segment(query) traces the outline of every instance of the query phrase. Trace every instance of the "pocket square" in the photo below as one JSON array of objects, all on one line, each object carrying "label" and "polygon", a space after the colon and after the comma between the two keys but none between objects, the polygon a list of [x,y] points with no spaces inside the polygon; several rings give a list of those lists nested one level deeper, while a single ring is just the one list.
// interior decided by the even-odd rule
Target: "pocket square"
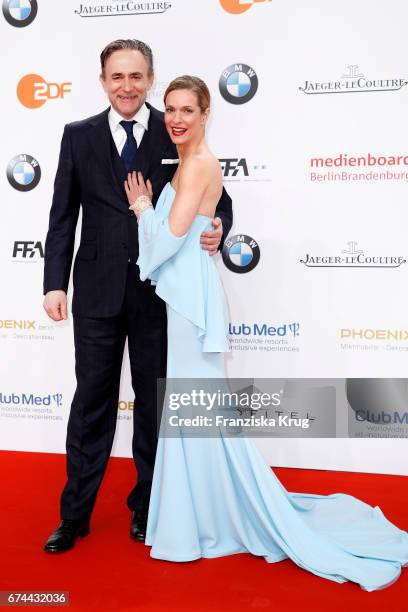
[{"label": "pocket square", "polygon": [[177,158],[175,159],[163,159],[161,160],[161,164],[165,164],[168,165],[173,164],[177,164],[179,163],[179,159]]}]

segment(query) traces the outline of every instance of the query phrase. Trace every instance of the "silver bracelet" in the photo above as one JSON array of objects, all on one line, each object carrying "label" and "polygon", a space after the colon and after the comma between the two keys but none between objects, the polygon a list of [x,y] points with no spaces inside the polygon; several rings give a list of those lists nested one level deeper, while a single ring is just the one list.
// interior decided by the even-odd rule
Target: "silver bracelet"
[{"label": "silver bracelet", "polygon": [[140,195],[130,207],[134,212],[138,219],[143,211],[149,208],[153,208],[151,201],[149,197],[145,195]]}]

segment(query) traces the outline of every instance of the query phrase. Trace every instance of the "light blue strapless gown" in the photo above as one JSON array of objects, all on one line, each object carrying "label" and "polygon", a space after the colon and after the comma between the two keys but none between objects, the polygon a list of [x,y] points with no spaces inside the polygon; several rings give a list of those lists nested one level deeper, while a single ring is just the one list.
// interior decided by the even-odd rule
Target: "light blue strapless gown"
[{"label": "light blue strapless gown", "polygon": [[[299,566],[317,575],[340,583],[351,580],[370,592],[385,587],[397,580],[402,566],[408,564],[408,533],[399,529],[387,520],[378,507],[374,508],[349,495],[337,493],[326,496],[288,492],[280,483],[250,439],[221,437],[217,438],[159,438],[149,511],[146,544],[151,546],[151,557],[179,562],[246,552],[263,557],[271,563],[289,558]],[[168,216],[175,194],[173,187],[168,183],[161,194],[155,210],[145,210],[139,221],[139,265],[142,280],[149,278],[156,286],[156,292],[167,303],[168,321],[168,378],[221,378],[225,377],[223,353],[228,351],[226,312],[223,289],[213,260],[200,246],[200,234],[211,226],[211,219],[198,214],[185,237],[176,237],[169,231]]]}]

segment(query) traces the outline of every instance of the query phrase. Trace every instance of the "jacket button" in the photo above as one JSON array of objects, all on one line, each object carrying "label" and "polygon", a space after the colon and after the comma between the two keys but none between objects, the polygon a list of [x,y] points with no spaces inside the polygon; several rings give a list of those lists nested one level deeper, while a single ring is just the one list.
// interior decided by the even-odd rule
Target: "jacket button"
[{"label": "jacket button", "polygon": [[131,209],[129,212],[129,216],[131,217],[135,216],[133,211]]}]

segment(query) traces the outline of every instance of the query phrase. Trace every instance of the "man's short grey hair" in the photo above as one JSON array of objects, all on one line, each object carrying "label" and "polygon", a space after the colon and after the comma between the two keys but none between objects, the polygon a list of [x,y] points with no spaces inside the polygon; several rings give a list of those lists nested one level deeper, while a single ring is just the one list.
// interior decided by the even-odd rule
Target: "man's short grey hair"
[{"label": "man's short grey hair", "polygon": [[100,56],[101,70],[104,76],[104,71],[107,60],[115,51],[124,50],[132,50],[139,51],[145,59],[148,65],[148,71],[149,75],[153,74],[153,56],[151,48],[145,43],[139,40],[133,39],[118,39],[108,44],[103,50]]}]

